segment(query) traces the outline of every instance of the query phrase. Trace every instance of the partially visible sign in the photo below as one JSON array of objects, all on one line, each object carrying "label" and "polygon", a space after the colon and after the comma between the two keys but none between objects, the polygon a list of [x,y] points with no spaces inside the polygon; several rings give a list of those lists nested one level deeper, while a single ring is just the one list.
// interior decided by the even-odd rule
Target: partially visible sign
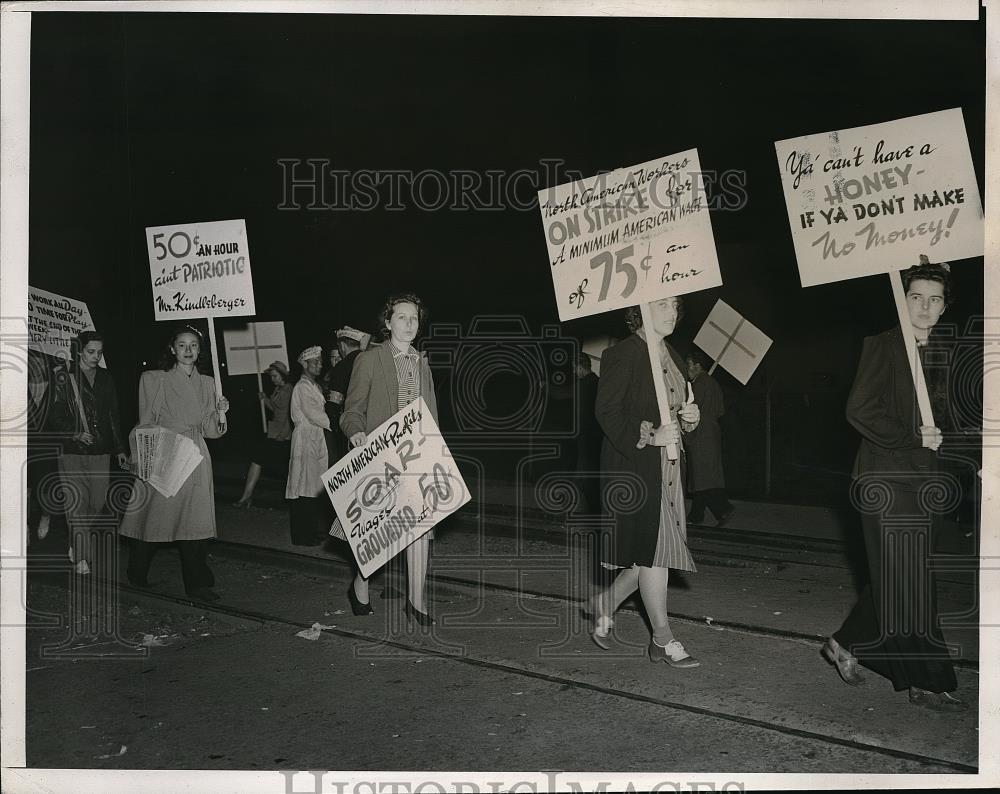
[{"label": "partially visible sign", "polygon": [[468,502],[471,497],[462,477],[423,399],[419,398],[370,433],[365,444],[353,450],[322,475],[322,480],[343,528],[362,575],[367,577],[446,517]]},{"label": "partially visible sign", "polygon": [[758,328],[723,301],[719,299],[694,339],[694,343],[745,386],[771,345],[773,341]]},{"label": "partially visible sign", "polygon": [[274,361],[280,361],[287,366],[289,362],[286,345],[283,322],[259,322],[247,324],[245,328],[225,329],[223,333],[228,375],[248,375],[261,373]]},{"label": "partially visible sign", "polygon": [[690,150],[583,180],[541,190],[538,196],[559,317],[563,321],[718,286],[722,283],[697,150]]},{"label": "partially visible sign", "polygon": [[221,221],[146,228],[146,234],[152,284],[154,316],[156,320],[180,320],[200,317],[245,316],[255,314],[253,287],[245,220]]},{"label": "partially visible sign", "polygon": [[802,287],[900,270],[916,264],[924,253],[932,263],[982,256],[984,252],[983,212],[961,109],[952,109],[879,124],[785,140],[775,144]]},{"label": "partially visible sign", "polygon": [[[30,338],[29,348],[68,361],[71,356],[71,342],[80,332],[95,329],[86,303],[33,287],[28,286],[28,318]],[[99,365],[105,366],[103,356]]]}]

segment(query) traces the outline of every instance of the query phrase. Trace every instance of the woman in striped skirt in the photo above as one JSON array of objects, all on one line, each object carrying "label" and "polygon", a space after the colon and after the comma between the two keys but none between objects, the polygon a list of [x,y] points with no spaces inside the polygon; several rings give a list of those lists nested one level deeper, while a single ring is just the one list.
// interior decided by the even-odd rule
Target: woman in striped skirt
[{"label": "woman in striped skirt", "polygon": [[[390,297],[384,306],[381,318],[386,330],[387,341],[360,354],[355,361],[339,425],[353,448],[365,444],[369,433],[419,397],[423,397],[433,418],[437,423],[437,408],[431,372],[425,355],[415,350],[412,344],[426,318],[426,309],[418,297],[410,293]],[[432,530],[407,546],[408,589],[407,616],[423,626],[435,623],[425,607],[425,586]],[[347,591],[354,614],[373,614],[368,592],[368,582],[359,572]],[[346,540],[339,518],[334,524],[330,534]]]},{"label": "woman in striped skirt", "polygon": [[[686,543],[685,503],[682,491],[679,455],[672,460],[664,449],[670,445],[680,448],[680,432],[693,431],[700,419],[698,406],[688,401],[684,361],[666,341],[682,314],[681,298],[672,296],[649,304],[654,329],[644,329],[638,306],[626,311],[626,320],[633,334],[603,353],[595,413],[605,435],[601,458],[606,512],[615,515],[616,524],[612,542],[603,551],[603,566],[620,571],[613,584],[590,601],[595,618],[594,641],[604,649],[617,607],[638,588],[654,633],[647,651],[652,662],[663,661],[674,667],[693,667],[699,664],[672,635],[667,608],[668,569],[696,571]],[[647,345],[655,342],[673,422],[655,428],[659,415]]]}]

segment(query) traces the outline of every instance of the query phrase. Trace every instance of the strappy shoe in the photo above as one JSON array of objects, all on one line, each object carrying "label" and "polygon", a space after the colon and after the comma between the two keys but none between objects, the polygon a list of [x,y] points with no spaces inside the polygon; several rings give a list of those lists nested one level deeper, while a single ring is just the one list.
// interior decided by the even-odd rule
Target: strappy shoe
[{"label": "strappy shoe", "polygon": [[837,669],[838,673],[844,682],[852,686],[859,686],[867,680],[860,671],[857,659],[830,637],[822,648],[821,652],[824,658]]},{"label": "strappy shoe", "polygon": [[968,710],[968,704],[954,697],[946,692],[936,693],[915,687],[910,687],[909,694],[909,701],[915,705],[937,712],[948,712],[953,713]]},{"label": "strappy shoe", "polygon": [[691,668],[700,666],[700,662],[688,653],[677,639],[671,641],[665,646],[659,646],[651,639],[648,650],[650,661],[655,663],[662,661],[675,668]]}]

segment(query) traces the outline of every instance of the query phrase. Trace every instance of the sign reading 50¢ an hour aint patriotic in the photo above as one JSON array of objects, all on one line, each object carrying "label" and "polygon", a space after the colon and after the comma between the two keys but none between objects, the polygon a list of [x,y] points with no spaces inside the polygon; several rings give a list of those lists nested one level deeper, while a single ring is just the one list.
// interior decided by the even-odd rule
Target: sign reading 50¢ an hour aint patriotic
[{"label": "sign reading 50\u00a2 an hour aint patriotic", "polygon": [[240,220],[221,221],[146,228],[146,233],[153,291],[154,316],[156,320],[177,320],[200,317],[243,316],[255,314],[253,288],[245,221]]},{"label": "sign reading 50\u00a2 an hour aint patriotic", "polygon": [[705,192],[696,148],[681,153],[540,191],[538,196],[560,320],[573,319],[722,285]]}]

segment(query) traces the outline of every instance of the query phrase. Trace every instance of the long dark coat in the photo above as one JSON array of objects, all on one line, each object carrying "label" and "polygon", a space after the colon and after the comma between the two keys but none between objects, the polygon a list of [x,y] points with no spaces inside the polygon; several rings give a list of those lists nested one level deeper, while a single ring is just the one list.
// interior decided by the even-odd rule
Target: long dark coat
[{"label": "long dark coat", "polygon": [[[854,477],[876,472],[897,487],[915,491],[924,483],[923,477],[934,474],[938,469],[936,452],[922,446],[913,380],[900,329],[896,327],[880,334],[865,339],[858,370],[846,407],[847,420],[863,436],[852,472]],[[940,428],[947,416],[936,417]]]},{"label": "long dark coat", "polygon": [[684,440],[690,488],[692,492],[696,492],[725,487],[722,453],[722,437],[719,419],[724,413],[724,405],[722,389],[707,372],[703,372],[691,383],[695,401],[700,410],[700,420],[697,428],[687,434]]},{"label": "long dark coat", "polygon": [[[601,453],[602,487],[605,510],[617,517],[613,547],[605,561],[621,566],[653,564],[659,531],[662,488],[661,448],[650,445],[637,450],[640,423],[647,419],[655,427],[659,425],[659,414],[646,344],[642,338],[634,334],[603,352],[595,412],[605,436]],[[667,348],[680,372],[685,372],[684,360],[667,343]]]}]

